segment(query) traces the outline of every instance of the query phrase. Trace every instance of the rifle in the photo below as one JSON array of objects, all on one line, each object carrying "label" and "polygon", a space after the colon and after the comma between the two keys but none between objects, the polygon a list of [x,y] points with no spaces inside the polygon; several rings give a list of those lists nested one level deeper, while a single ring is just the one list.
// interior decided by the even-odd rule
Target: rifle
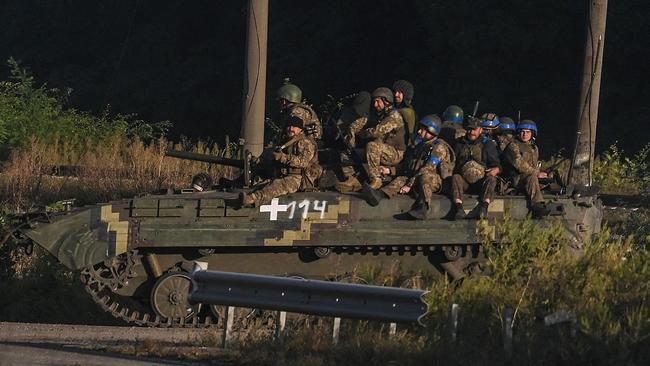
[{"label": "rifle", "polygon": [[340,130],[340,126],[336,125],[337,134],[344,146],[344,151],[350,156],[359,175],[362,181],[369,182],[369,177],[368,173],[364,164],[363,158],[358,155],[356,150],[354,146],[345,138],[345,134]]},{"label": "rifle", "polygon": [[167,150],[165,153],[166,156],[187,160],[206,162],[212,164],[222,165],[235,167],[243,170],[244,188],[246,188],[250,186],[252,182],[252,177],[257,165],[252,160],[250,152],[246,151],[244,159],[239,159],[225,158],[212,155],[175,150]]}]

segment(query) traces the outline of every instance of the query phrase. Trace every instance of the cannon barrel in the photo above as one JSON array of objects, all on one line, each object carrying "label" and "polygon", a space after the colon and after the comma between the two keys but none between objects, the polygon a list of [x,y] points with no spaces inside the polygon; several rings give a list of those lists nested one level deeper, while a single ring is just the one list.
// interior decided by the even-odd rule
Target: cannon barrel
[{"label": "cannon barrel", "polygon": [[244,160],[227,158],[220,157],[212,155],[189,152],[176,150],[168,150],[165,154],[166,156],[189,160],[198,161],[215,164],[230,166],[240,168],[244,168],[245,164]]}]

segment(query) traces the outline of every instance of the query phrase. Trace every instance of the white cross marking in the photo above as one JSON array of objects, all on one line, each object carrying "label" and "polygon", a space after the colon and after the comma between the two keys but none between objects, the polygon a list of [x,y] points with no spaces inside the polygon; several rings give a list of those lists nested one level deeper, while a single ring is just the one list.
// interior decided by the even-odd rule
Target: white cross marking
[{"label": "white cross marking", "polygon": [[260,212],[269,212],[270,214],[270,221],[276,221],[278,212],[286,212],[288,209],[288,205],[282,204],[281,206],[279,203],[279,199],[277,198],[273,198],[270,205],[261,205],[260,208]]}]

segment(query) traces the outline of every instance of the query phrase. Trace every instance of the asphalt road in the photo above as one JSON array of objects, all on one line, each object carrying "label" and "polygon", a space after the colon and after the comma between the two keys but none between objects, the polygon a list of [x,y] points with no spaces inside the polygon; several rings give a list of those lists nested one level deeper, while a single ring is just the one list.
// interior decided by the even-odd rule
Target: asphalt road
[{"label": "asphalt road", "polygon": [[141,358],[117,354],[103,353],[66,346],[47,344],[34,344],[0,343],[0,366],[29,365],[50,365],[54,366],[73,365],[95,366],[104,365],[140,366],[159,365],[198,365],[198,363],[192,363],[159,359]]}]

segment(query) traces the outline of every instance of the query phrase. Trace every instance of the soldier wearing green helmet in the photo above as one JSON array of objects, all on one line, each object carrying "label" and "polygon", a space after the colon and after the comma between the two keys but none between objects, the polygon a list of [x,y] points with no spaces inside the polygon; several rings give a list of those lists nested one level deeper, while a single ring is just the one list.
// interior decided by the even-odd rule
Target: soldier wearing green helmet
[{"label": "soldier wearing green helmet", "polygon": [[[374,90],[372,94],[372,103],[377,114],[378,123],[371,127],[367,126],[368,118],[363,118],[356,121],[350,126],[350,133],[344,136],[349,146],[355,146],[357,138],[371,141],[367,142],[365,155],[368,166],[368,177],[371,188],[376,189],[381,188],[382,182],[380,167],[385,166],[395,166],[402,160],[406,147],[405,123],[400,113],[394,109],[394,96],[391,88],[381,87]],[[354,169],[342,169],[346,179],[336,184],[336,189],[341,192],[357,191],[361,189],[361,183],[352,173]]]},{"label": "soldier wearing green helmet", "polygon": [[287,81],[277,90],[277,97],[281,107],[281,115],[280,119],[283,128],[292,117],[297,117],[304,121],[304,131],[306,135],[311,137],[316,140],[320,140],[322,136],[322,128],[321,123],[316,113],[309,105],[302,103],[302,93],[301,88]]},{"label": "soldier wearing green helmet", "polygon": [[449,105],[442,114],[442,127],[440,137],[452,146],[454,146],[456,139],[463,137],[466,131],[463,127],[464,115],[463,109],[456,105]]}]

